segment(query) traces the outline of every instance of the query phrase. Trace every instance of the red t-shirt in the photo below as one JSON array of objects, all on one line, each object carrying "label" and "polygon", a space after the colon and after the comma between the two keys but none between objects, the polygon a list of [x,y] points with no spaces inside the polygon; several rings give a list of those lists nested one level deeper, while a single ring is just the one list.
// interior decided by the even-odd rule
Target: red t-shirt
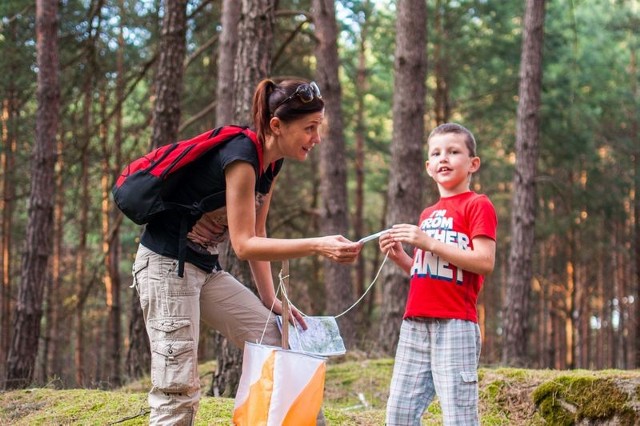
[{"label": "red t-shirt", "polygon": [[[415,248],[414,261],[410,271],[410,288],[404,318],[416,317],[460,319],[477,322],[476,301],[484,280],[483,276],[460,269],[430,252]],[[420,215],[419,227],[430,236],[448,244],[456,245],[464,250],[473,250],[472,239],[481,235],[496,240],[497,219],[495,208],[487,196],[470,191],[450,197],[441,198],[435,205],[426,208]]]}]

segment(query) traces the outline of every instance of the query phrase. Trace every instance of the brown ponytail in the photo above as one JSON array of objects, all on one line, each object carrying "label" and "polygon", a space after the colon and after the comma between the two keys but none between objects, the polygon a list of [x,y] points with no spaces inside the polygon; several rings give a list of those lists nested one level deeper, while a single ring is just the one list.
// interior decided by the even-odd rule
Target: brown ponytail
[{"label": "brown ponytail", "polygon": [[276,89],[276,85],[271,79],[263,79],[257,86],[254,94],[252,108],[253,119],[255,128],[259,141],[263,143],[269,130],[269,124],[271,116],[269,106],[269,100],[271,93]]}]

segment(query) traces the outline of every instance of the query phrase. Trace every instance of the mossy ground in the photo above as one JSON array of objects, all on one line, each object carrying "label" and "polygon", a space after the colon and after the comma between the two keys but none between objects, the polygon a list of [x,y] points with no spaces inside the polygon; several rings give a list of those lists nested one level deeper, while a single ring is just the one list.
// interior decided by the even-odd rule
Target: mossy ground
[{"label": "mossy ground", "polygon": [[[482,425],[606,424],[613,425],[640,424],[640,371],[563,371],[498,368],[483,368],[479,370],[480,384],[480,408]],[[109,391],[81,389],[59,390],[48,388],[36,388],[0,393],[0,425],[121,425],[128,426],[148,424],[148,409],[145,395],[150,382],[146,379],[128,384],[117,390]],[[362,356],[332,359],[328,365],[325,387],[324,410],[328,425],[383,425],[385,406],[393,363],[393,359],[371,359]],[[202,396],[196,425],[229,425],[233,407],[233,399]],[[423,417],[423,426],[442,425],[439,403],[435,400]],[[211,376],[206,373],[214,369],[213,362],[200,365],[204,394]]]}]

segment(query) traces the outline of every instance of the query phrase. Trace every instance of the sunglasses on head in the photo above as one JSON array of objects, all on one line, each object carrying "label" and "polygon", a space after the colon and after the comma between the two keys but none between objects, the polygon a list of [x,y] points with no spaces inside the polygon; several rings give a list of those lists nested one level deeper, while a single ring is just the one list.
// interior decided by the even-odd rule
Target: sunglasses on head
[{"label": "sunglasses on head", "polygon": [[313,82],[300,84],[293,93],[282,101],[275,107],[273,111],[297,96],[302,103],[307,103],[311,102],[315,98],[321,99],[322,97],[320,90],[317,84]]}]

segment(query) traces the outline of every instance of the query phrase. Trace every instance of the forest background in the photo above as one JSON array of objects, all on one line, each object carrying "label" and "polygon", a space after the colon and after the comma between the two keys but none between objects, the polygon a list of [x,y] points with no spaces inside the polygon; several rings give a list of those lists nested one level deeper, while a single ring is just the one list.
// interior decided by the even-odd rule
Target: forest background
[{"label": "forest background", "polygon": [[[36,1],[58,17],[51,36],[37,40],[58,43],[37,53],[35,2],[10,0],[0,4],[1,204],[0,382],[3,388],[54,382],[60,387],[114,387],[148,372],[148,347],[131,278],[131,266],[141,229],[121,216],[110,199],[110,189],[123,165],[157,145],[185,139],[246,115],[246,94],[262,76],[316,79],[327,101],[329,118],[324,141],[305,163],[288,162],[276,189],[268,224],[270,236],[305,237],[338,232],[354,240],[402,221],[416,223],[420,209],[437,198],[436,188],[424,172],[424,143],[429,131],[440,123],[455,120],[475,133],[483,166],[471,186],[493,199],[499,218],[496,269],[486,280],[478,306],[483,337],[482,365],[518,365],[536,368],[636,368],[640,365],[639,252],[640,145],[638,141],[639,99],[637,60],[639,11],[637,0],[558,0],[553,2],[508,0],[348,1],[96,0]],[[376,275],[383,259],[375,243],[367,243],[357,266],[337,267],[313,257],[291,260],[290,298],[304,313],[337,315],[356,300]],[[365,299],[339,321],[349,350],[375,357],[393,354],[408,280],[389,262]],[[521,67],[528,59],[524,39],[527,6],[542,11],[538,83]],[[40,123],[47,114],[45,69],[37,58],[54,51],[58,56],[58,111],[52,133]],[[216,333],[202,329],[200,358],[238,361],[238,357]],[[35,232],[36,210],[51,201],[51,220]],[[529,90],[540,96],[531,114],[522,106]],[[225,264],[247,279],[246,271],[229,253]],[[216,374],[226,381],[233,362],[220,362]],[[46,156],[39,155],[42,137],[55,143]],[[334,47],[337,63],[328,62],[325,50]],[[237,16],[229,22],[223,13],[235,8]],[[417,67],[407,70],[402,65],[414,61]],[[52,175],[39,175],[50,164]],[[33,195],[49,183],[49,191]]]}]

